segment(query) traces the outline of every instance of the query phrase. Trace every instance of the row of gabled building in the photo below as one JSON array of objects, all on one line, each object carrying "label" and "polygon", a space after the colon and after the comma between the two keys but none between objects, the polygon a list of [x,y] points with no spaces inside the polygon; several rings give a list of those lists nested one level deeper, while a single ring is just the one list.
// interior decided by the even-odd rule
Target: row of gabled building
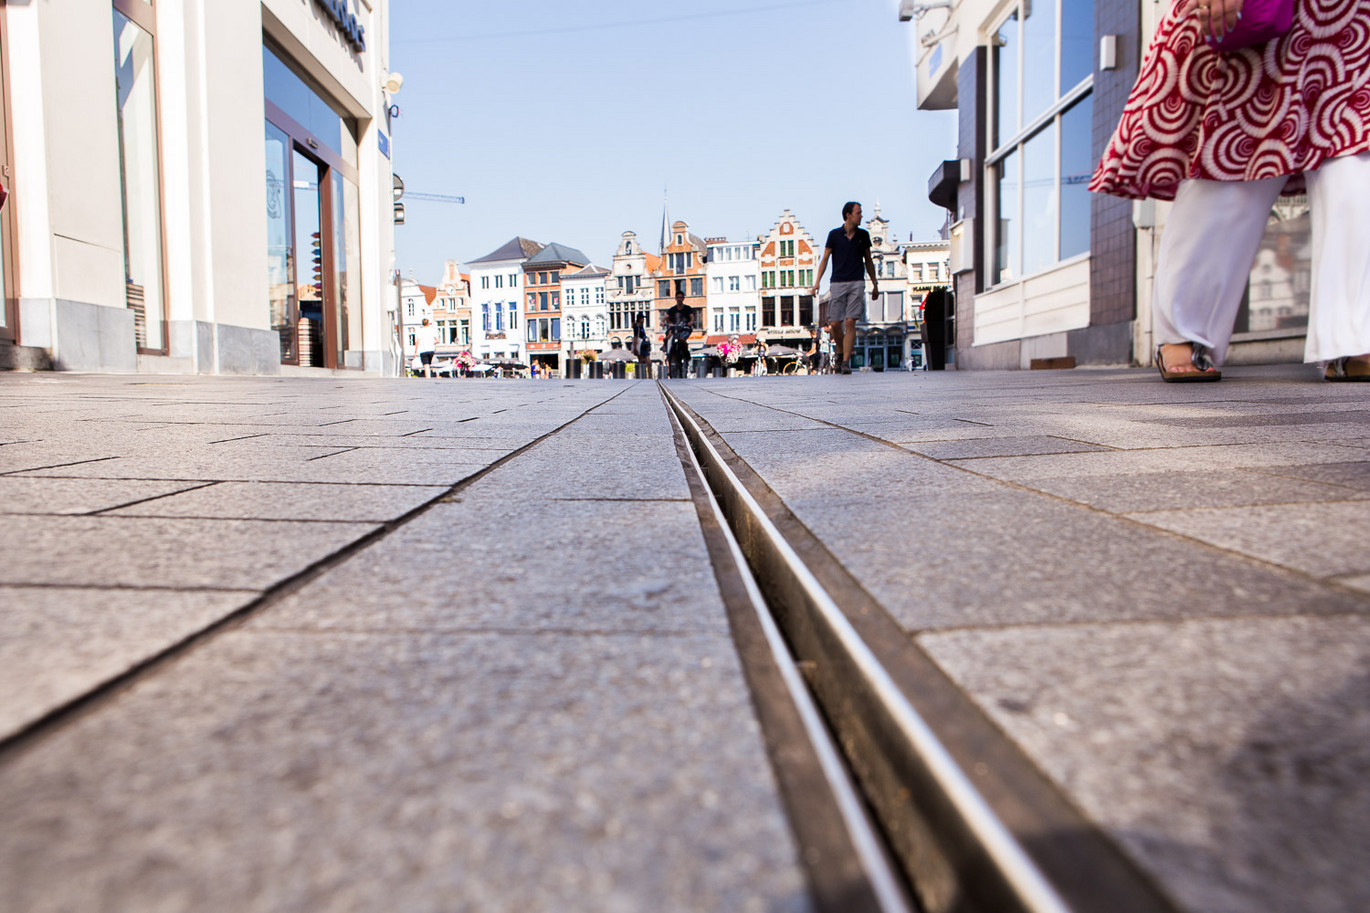
[{"label": "row of gabled building", "polygon": [[[594,264],[580,250],[558,243],[541,244],[519,236],[467,264],[464,273],[450,260],[440,284],[405,283],[399,323],[407,354],[414,353],[414,329],[425,316],[436,324],[442,340],[438,354],[467,351],[488,362],[536,363],[550,371],[563,371],[569,359],[630,345],[635,315],[644,314],[658,358],[665,314],[679,290],[694,313],[691,347],[697,350],[728,340],[785,344],[807,351],[813,349],[826,298],[812,295],[821,246],[790,211],[785,209],[768,234],[744,241],[694,235],[684,220],[668,224],[655,254],[644,248],[634,231],[624,231],[608,268]],[[866,226],[873,239],[873,256],[882,289],[880,299],[867,301],[866,318],[859,327],[855,364],[895,368],[920,361],[920,303],[929,292],[950,282],[947,242],[898,243],[877,206]]]}]

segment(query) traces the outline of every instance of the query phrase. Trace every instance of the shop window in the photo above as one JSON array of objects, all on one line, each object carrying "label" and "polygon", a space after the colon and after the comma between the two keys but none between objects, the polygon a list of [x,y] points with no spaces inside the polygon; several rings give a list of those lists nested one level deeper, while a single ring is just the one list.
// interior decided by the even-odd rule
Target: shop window
[{"label": "shop window", "polygon": [[115,61],[116,110],[120,148],[119,161],[123,208],[125,282],[126,306],[134,312],[135,334],[140,351],[166,352],[161,211],[161,184],[157,126],[154,36],[116,8],[113,12],[113,45]]},{"label": "shop window", "polygon": [[353,167],[357,166],[357,150],[351,120],[340,115],[321,94],[286,64],[273,48],[263,45],[263,73],[266,98],[317,140]]},{"label": "shop window", "polygon": [[994,37],[984,105],[991,128],[993,148],[987,162],[994,215],[986,220],[991,229],[991,285],[1015,281],[1088,251],[1090,202],[1086,187],[1093,165],[1091,133],[1092,109],[1092,8],[1086,0],[1021,0],[1002,22]]}]

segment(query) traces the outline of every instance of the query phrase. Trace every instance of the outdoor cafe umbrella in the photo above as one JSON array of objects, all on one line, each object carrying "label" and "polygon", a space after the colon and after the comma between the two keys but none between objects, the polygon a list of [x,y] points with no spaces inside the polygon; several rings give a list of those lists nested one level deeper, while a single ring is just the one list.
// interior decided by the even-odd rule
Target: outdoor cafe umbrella
[{"label": "outdoor cafe umbrella", "polygon": [[797,349],[782,345],[773,345],[768,347],[766,353],[766,357],[773,357],[777,358],[794,357],[801,354]]},{"label": "outdoor cafe umbrella", "polygon": [[624,348],[614,348],[599,355],[599,361],[620,361],[624,362],[636,360],[630,351]]}]

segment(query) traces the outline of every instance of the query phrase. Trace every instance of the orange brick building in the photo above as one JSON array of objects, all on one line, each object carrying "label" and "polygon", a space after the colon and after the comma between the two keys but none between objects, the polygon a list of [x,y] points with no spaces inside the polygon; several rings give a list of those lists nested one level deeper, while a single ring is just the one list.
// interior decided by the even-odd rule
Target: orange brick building
[{"label": "orange brick building", "polygon": [[814,299],[811,293],[817,261],[814,241],[790,210],[785,209],[769,234],[761,238],[760,261],[761,285],[760,324],[757,336],[766,340],[809,339],[817,318]]},{"label": "orange brick building", "polygon": [[686,297],[685,303],[694,310],[692,341],[702,341],[704,337],[704,320],[706,301],[705,279],[707,246],[702,239],[690,233],[688,223],[680,219],[673,223],[658,266],[651,274],[655,286],[653,306],[657,330],[661,331],[665,325],[664,312],[675,304],[675,292],[679,289],[684,290]]}]

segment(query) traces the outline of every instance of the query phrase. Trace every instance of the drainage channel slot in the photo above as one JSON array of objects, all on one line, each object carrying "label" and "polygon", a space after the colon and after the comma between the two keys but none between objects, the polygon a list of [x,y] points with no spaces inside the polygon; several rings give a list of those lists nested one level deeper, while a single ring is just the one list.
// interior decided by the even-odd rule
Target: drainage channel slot
[{"label": "drainage channel slot", "polygon": [[880,826],[883,837],[922,910],[928,913],[1103,913],[1173,913],[1177,907],[1093,823],[1088,821],[932,662],[728,447],[721,437],[664,385],[662,390],[738,552],[748,567],[756,597],[764,601],[776,632],[785,642],[844,754],[844,761]]},{"label": "drainage channel slot", "polygon": [[708,489],[704,471],[675,414],[670,412],[679,455],[684,465],[735,642],[790,819],[816,908],[823,913],[915,913],[902,873],[893,862],[832,737],[775,622],[722,509]]}]

